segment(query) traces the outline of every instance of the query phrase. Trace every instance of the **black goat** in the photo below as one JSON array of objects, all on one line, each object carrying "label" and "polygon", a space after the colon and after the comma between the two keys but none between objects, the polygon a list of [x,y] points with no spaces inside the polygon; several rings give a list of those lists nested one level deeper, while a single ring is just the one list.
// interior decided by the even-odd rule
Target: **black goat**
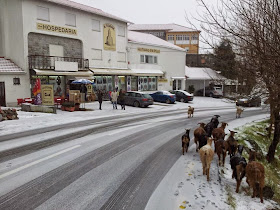
[{"label": "black goat", "polygon": [[235,178],[237,182],[236,191],[237,194],[239,192],[239,188],[243,178],[245,177],[246,173],[246,168],[247,164],[246,159],[242,156],[243,148],[245,148],[241,145],[238,145],[237,153],[233,156],[230,159],[231,169],[233,170],[232,177],[233,178]]},{"label": "black goat", "polygon": [[209,137],[205,134],[203,134],[199,136],[198,139],[199,145],[198,149],[199,149],[207,144],[208,138]]},{"label": "black goat", "polygon": [[186,132],[182,137],[182,152],[184,156],[184,151],[187,153],[190,141],[190,139],[189,135],[190,129],[186,129],[185,128]]},{"label": "black goat", "polygon": [[205,126],[205,130],[207,134],[208,137],[211,137],[213,129],[218,127],[219,123],[219,122],[218,118],[221,116],[217,115],[214,115],[214,117],[212,117],[211,121]]}]

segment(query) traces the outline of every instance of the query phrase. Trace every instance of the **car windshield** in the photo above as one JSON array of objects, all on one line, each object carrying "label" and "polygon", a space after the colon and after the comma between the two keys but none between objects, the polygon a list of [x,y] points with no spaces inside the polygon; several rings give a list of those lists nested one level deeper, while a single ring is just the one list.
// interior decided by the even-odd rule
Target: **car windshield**
[{"label": "car windshield", "polygon": [[146,98],[153,98],[148,94],[143,94],[143,97]]},{"label": "car windshield", "polygon": [[177,92],[181,92],[185,94],[186,95],[193,95],[191,94],[190,93],[186,91],[181,90]]},{"label": "car windshield", "polygon": [[170,95],[171,93],[167,91],[163,91],[163,94],[166,95]]}]

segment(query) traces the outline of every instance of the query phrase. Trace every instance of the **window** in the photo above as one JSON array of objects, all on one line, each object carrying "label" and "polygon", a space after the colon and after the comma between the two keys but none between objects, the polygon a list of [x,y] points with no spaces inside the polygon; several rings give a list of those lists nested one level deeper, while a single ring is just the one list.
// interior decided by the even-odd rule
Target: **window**
[{"label": "window", "polygon": [[96,31],[100,31],[100,21],[98,20],[92,19],[92,30]]},{"label": "window", "polygon": [[183,40],[189,40],[191,38],[187,35],[182,35],[183,37],[182,36]]},{"label": "window", "polygon": [[183,39],[182,36],[183,35],[176,35],[176,40],[182,41],[181,40]]},{"label": "window", "polygon": [[41,7],[42,6],[37,6],[37,19],[39,20],[50,21],[49,14],[49,8]]},{"label": "window", "polygon": [[20,85],[20,78],[13,78],[13,84],[16,85]]},{"label": "window", "polygon": [[196,35],[192,35],[192,40],[198,40],[198,35],[194,34]]},{"label": "window", "polygon": [[125,37],[125,27],[122,26],[118,26],[118,35],[121,36]]},{"label": "window", "polygon": [[173,42],[174,38],[174,35],[168,35],[168,40],[172,40]]},{"label": "window", "polygon": [[141,55],[140,58],[140,62],[142,63],[157,64],[158,60],[157,62],[157,56],[145,55]]},{"label": "window", "polygon": [[76,15],[75,14],[67,13],[66,14],[66,25],[73,26],[75,27],[76,25]]},{"label": "window", "polygon": [[164,36],[164,32],[159,32],[160,34],[160,36]]}]

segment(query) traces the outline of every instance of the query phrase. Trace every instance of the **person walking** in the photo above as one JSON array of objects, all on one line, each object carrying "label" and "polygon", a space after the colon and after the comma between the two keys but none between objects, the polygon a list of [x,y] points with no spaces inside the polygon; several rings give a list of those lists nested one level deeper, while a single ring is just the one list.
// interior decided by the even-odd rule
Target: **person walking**
[{"label": "person walking", "polygon": [[87,101],[87,86],[86,88],[85,84],[82,84],[80,88],[80,94],[81,92],[84,97],[84,100]]},{"label": "person walking", "polygon": [[103,92],[100,90],[98,90],[97,94],[99,105],[99,110],[102,110],[101,105],[102,107],[103,96]]},{"label": "person walking", "polygon": [[117,102],[118,94],[115,88],[114,90],[111,94],[112,103],[113,105],[113,109],[117,109]]},{"label": "person walking", "polygon": [[122,110],[125,110],[125,94],[123,90],[121,88],[120,91],[119,97]]}]

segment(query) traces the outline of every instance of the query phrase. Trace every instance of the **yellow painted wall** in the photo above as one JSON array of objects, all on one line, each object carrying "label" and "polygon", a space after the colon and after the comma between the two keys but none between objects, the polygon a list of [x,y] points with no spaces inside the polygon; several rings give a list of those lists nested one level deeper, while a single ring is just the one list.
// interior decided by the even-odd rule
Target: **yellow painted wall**
[{"label": "yellow painted wall", "polygon": [[[191,54],[198,54],[199,52],[199,33],[201,32],[167,32],[166,35],[166,39],[168,42],[168,35],[174,35],[174,42],[175,40],[174,44],[182,48],[184,48],[189,47],[189,51],[186,53]],[[176,44],[176,35],[188,35],[190,37],[190,41],[191,43],[191,39],[193,34],[197,34],[198,36],[198,44]]]}]

